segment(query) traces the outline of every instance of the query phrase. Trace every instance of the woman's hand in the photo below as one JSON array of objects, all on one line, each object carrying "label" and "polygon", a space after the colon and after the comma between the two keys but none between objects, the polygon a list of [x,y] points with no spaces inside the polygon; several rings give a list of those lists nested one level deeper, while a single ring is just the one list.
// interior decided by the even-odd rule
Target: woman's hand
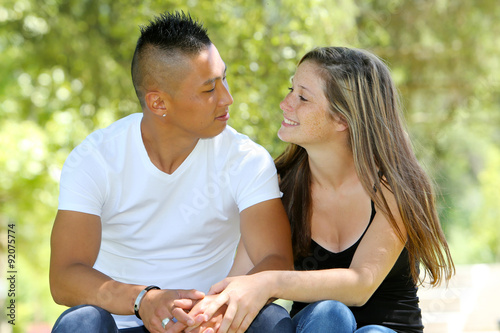
[{"label": "woman's hand", "polygon": [[198,313],[189,314],[195,316],[200,313],[202,313],[211,319],[223,306],[227,307],[217,332],[222,333],[241,333],[245,332],[260,311],[272,296],[271,294],[272,286],[272,272],[267,271],[250,275],[227,278],[220,282],[212,286],[206,297],[213,296],[215,298],[210,297],[210,301],[204,302],[197,308]]}]

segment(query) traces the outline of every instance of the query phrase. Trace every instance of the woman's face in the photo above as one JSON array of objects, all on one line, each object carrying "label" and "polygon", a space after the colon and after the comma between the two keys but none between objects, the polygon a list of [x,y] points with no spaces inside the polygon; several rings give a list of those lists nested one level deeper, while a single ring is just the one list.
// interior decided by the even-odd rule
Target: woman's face
[{"label": "woman's face", "polygon": [[278,132],[278,136],[281,140],[299,145],[305,148],[309,145],[326,142],[331,140],[335,132],[334,127],[335,122],[329,112],[329,103],[324,93],[324,82],[319,73],[319,69],[318,65],[310,61],[304,61],[298,68],[292,80],[292,86],[289,93],[280,104],[280,107],[283,112],[284,119]]}]

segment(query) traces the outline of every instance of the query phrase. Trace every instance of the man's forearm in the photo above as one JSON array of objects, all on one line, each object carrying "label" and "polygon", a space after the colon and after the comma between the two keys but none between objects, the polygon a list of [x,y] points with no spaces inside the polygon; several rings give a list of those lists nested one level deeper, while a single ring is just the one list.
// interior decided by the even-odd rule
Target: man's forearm
[{"label": "man's forearm", "polygon": [[50,279],[52,295],[56,303],[68,306],[74,306],[82,304],[91,304],[102,308],[112,313],[122,315],[129,315],[134,314],[133,308],[136,297],[145,286],[133,285],[118,282],[92,268],[82,264],[74,264],[62,269],[51,273]]}]

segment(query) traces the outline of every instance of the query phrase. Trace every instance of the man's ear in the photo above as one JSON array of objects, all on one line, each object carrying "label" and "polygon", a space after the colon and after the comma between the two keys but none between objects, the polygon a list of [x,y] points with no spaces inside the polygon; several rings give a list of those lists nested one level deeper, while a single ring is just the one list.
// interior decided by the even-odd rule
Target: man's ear
[{"label": "man's ear", "polygon": [[162,93],[157,91],[151,91],[153,92],[148,92],[145,96],[145,101],[148,108],[151,112],[158,116],[162,116],[167,113],[166,102],[165,104],[165,99]]}]

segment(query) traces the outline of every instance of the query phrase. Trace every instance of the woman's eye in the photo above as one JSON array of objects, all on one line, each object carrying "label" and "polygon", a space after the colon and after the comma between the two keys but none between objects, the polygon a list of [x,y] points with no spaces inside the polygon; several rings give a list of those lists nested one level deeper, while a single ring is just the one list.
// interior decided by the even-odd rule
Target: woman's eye
[{"label": "woman's eye", "polygon": [[[302,101],[309,101],[301,95],[299,95],[299,99]],[[287,89],[291,92],[288,93],[291,93],[295,90],[291,87],[290,87]]]}]

